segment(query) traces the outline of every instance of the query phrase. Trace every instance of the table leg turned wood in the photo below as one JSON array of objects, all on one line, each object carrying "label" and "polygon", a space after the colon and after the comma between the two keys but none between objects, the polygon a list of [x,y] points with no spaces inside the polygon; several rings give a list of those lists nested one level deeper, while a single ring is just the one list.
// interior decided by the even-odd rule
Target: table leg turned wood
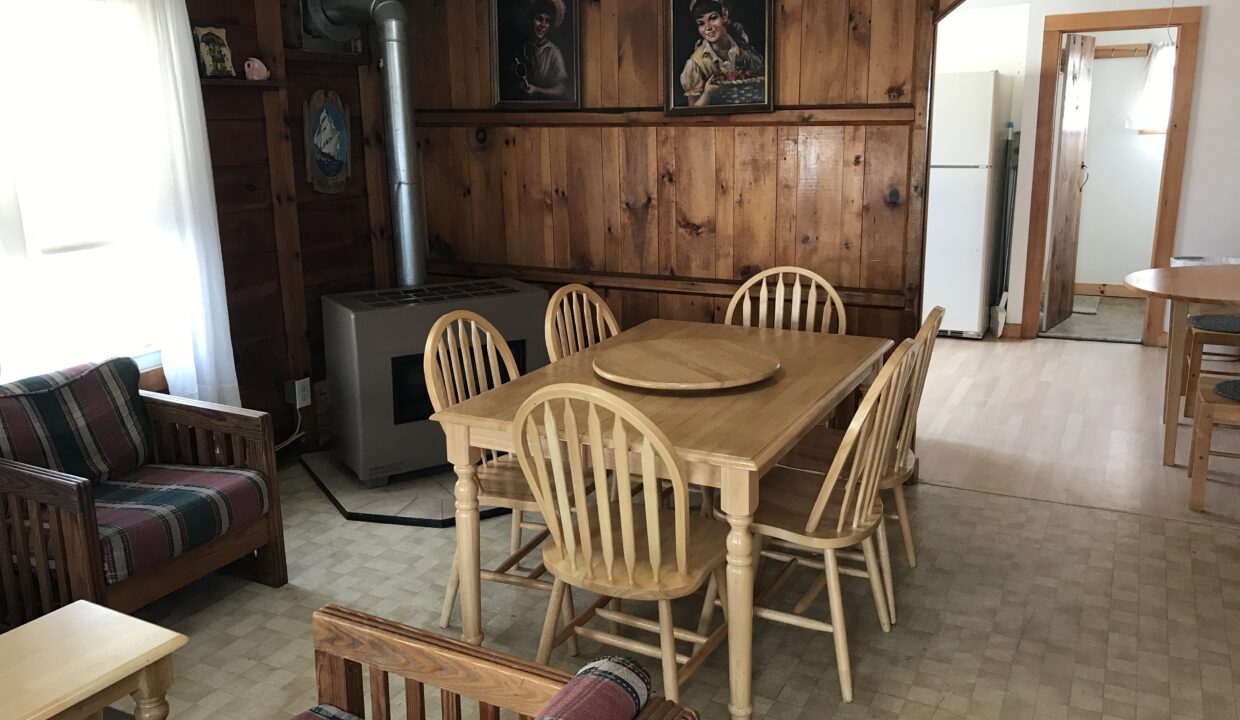
[{"label": "table leg turned wood", "polygon": [[757,473],[723,467],[721,475],[722,483],[722,508],[731,527],[727,540],[727,564],[726,577],[730,694],[729,710],[733,720],[747,720],[752,717],[752,657],[754,574],[752,519],[757,505]]},{"label": "table leg turned wood", "polygon": [[169,715],[169,705],[166,699],[166,694],[173,681],[172,659],[169,655],[138,672],[138,688],[131,694],[136,703],[134,716],[135,720],[165,720]]},{"label": "table leg turned wood", "polygon": [[1183,392],[1184,346],[1189,308],[1189,303],[1177,300],[1171,302],[1170,329],[1167,348],[1167,368],[1164,407],[1164,441],[1163,464],[1168,466],[1176,464],[1176,448],[1181,408],[1180,402]]},{"label": "table leg turned wood", "polygon": [[457,542],[456,559],[458,570],[462,628],[462,641],[481,646],[483,639],[481,623],[480,571],[480,527],[476,465],[481,452],[469,446],[467,428],[446,425],[448,459],[453,465],[458,479],[455,485],[455,513]]}]

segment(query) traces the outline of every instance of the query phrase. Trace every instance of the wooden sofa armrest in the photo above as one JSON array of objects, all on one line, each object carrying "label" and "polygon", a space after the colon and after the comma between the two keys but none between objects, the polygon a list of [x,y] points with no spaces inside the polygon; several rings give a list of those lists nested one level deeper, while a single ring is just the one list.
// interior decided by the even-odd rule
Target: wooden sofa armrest
[{"label": "wooden sofa armrest", "polygon": [[[367,665],[372,699],[372,719],[388,720],[388,675],[396,675],[405,680],[406,698],[423,698],[423,685],[438,687],[445,717],[458,717],[461,696],[479,702],[479,718],[498,718],[501,708],[531,719],[573,677],[569,673],[335,605],[325,606],[314,614],[313,625],[319,703],[330,704],[361,717],[365,714],[361,666]],[[639,720],[697,720],[697,713],[658,697],[643,710]]]},{"label": "wooden sofa armrest", "polygon": [[102,602],[104,583],[93,495],[89,480],[36,466],[0,459],[0,586],[0,626],[11,628],[79,599]]},{"label": "wooden sofa armrest", "polygon": [[204,466],[229,466],[250,468],[264,473],[268,478],[275,479],[274,438],[270,415],[264,412],[178,397],[147,391],[140,391],[152,425],[157,462]]}]

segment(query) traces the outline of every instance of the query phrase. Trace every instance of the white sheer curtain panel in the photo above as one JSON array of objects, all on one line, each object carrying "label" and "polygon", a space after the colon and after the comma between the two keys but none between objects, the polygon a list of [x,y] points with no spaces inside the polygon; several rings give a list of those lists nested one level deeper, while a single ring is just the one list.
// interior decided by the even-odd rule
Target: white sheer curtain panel
[{"label": "white sheer curtain panel", "polygon": [[[0,381],[117,355],[140,355],[159,351],[172,394],[237,405],[240,401],[232,353],[206,127],[189,20],[181,0],[41,0],[37,2],[0,2],[0,85],[4,94],[0,123],[6,158],[0,164]],[[56,44],[47,44],[48,32],[54,32]]]}]

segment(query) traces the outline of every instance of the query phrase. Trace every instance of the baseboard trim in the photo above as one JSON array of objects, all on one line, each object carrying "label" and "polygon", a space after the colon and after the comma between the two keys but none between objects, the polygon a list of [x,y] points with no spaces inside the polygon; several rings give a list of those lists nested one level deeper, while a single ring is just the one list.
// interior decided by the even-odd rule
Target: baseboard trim
[{"label": "baseboard trim", "polygon": [[1121,284],[1105,283],[1079,283],[1075,283],[1074,292],[1079,295],[1131,298],[1141,298],[1145,296]]}]

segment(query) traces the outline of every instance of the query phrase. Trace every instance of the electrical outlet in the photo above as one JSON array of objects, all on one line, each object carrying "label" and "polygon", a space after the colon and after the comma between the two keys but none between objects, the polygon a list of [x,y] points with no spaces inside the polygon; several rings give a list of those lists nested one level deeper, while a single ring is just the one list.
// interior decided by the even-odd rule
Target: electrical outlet
[{"label": "electrical outlet", "polygon": [[309,378],[301,378],[296,380],[286,381],[284,385],[286,402],[292,404],[299,410],[309,406],[313,403],[312,396],[311,382]]}]

